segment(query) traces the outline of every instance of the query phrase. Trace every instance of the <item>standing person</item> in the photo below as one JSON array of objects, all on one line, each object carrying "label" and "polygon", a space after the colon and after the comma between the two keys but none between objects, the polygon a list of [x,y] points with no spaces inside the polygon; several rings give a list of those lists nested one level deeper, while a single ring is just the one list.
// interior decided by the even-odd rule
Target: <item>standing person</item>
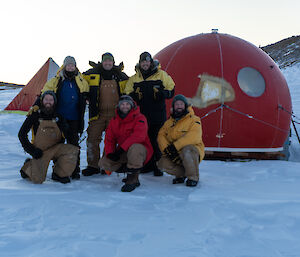
[{"label": "standing person", "polygon": [[[46,83],[42,90],[42,94],[43,92],[51,90],[56,94],[57,100],[57,112],[63,116],[66,120],[69,125],[70,129],[70,135],[67,139],[67,143],[74,145],[79,147],[79,135],[83,134],[84,126],[84,116],[86,105],[86,101],[88,97],[89,87],[87,82],[80,73],[77,67],[75,58],[71,56],[67,56],[64,60],[62,68],[58,71],[57,75]],[[78,162],[73,172],[71,177],[74,179],[80,179],[80,152],[78,158]]]},{"label": "standing person", "polygon": [[158,143],[163,155],[161,159],[159,160],[158,165],[160,169],[164,170],[168,173],[174,175],[173,184],[183,183],[187,177],[186,186],[196,186],[199,179],[199,163],[204,157],[204,145],[202,139],[202,131],[200,118],[194,114],[192,107],[189,107],[187,100],[184,95],[176,95],[173,100],[172,104],[173,112],[170,118],[168,119],[160,130],[158,136]]},{"label": "standing person", "polygon": [[105,140],[105,154],[99,162],[99,166],[109,171],[114,171],[127,173],[127,177],[121,191],[126,192],[130,192],[140,185],[138,178],[139,173],[146,162],[150,161],[153,151],[147,132],[148,127],[146,117],[140,113],[139,107],[136,106],[133,100],[130,96],[122,96],[118,104],[115,117],[110,122],[106,131]]},{"label": "standing person", "polygon": [[[41,108],[31,112],[27,117],[19,131],[18,136],[21,143],[25,151],[34,157],[31,159],[27,159],[20,171],[21,175],[24,179],[29,178],[34,183],[42,184],[45,180],[50,160],[53,160],[54,164],[52,179],[62,183],[69,183],[71,175],[76,166],[79,147],[69,144],[64,144],[63,133],[69,139],[70,134],[68,130],[69,127],[64,118],[55,112],[56,96],[52,91],[45,91],[41,97]],[[33,144],[28,139],[28,133],[32,129]]]},{"label": "standing person", "polygon": [[122,62],[118,67],[114,65],[115,63],[113,55],[109,52],[103,54],[101,63],[96,64],[92,62],[93,68],[85,72],[84,73],[84,77],[88,82],[90,87],[89,102],[89,125],[87,131],[88,136],[87,141],[87,159],[88,167],[81,172],[85,176],[89,176],[100,173],[100,170],[98,164],[100,157],[100,143],[102,140],[102,134],[107,127],[109,122],[115,113],[115,109],[118,103],[120,95],[123,93],[123,89],[127,81],[128,77],[123,71],[122,73],[123,66]]},{"label": "standing person", "polygon": [[166,120],[166,110],[165,99],[169,99],[173,97],[175,84],[171,77],[164,71],[160,69],[158,63],[154,62],[149,52],[144,52],[140,55],[139,62],[136,67],[136,74],[129,78],[125,88],[125,93],[133,97],[133,98],[140,107],[141,113],[145,115],[147,119],[149,128],[148,133],[152,145],[154,150],[154,154],[152,159],[148,166],[145,168],[144,172],[153,171],[155,176],[162,176],[163,174],[157,167],[156,163],[159,159],[161,155],[157,142],[158,131]]}]

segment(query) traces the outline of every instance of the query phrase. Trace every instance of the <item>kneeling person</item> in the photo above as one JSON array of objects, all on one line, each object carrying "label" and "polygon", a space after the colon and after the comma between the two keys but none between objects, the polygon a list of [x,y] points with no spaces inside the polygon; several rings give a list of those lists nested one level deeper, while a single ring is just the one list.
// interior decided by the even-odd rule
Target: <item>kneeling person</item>
[{"label": "kneeling person", "polygon": [[[66,183],[70,182],[70,177],[76,166],[79,147],[69,144],[64,144],[64,139],[62,133],[66,136],[70,135],[68,125],[63,117],[55,112],[56,98],[55,94],[51,91],[45,91],[41,97],[41,108],[29,114],[20,129],[18,136],[21,143],[25,151],[33,157],[32,159],[27,159],[20,171],[23,178],[29,178],[34,183],[40,184],[45,181],[48,168],[50,161],[53,160],[54,164],[52,176],[53,180],[58,181],[62,183]],[[33,144],[28,139],[28,133],[32,129]]]},{"label": "kneeling person", "polygon": [[192,107],[188,106],[187,99],[182,95],[176,95],[173,100],[172,104],[173,112],[170,118],[165,122],[158,135],[158,142],[160,149],[163,154],[162,158],[158,161],[158,167],[168,173],[176,176],[172,184],[183,183],[187,177],[186,186],[196,186],[199,179],[199,163],[204,157],[204,145],[202,139],[202,131],[200,118],[195,115]]},{"label": "kneeling person", "polygon": [[127,177],[125,180],[125,184],[120,190],[124,192],[130,192],[140,185],[138,178],[139,173],[145,164],[151,159],[153,152],[150,140],[147,133],[148,128],[147,121],[144,115],[141,114],[139,108],[130,96],[122,96],[119,101],[115,117],[110,122],[106,131],[105,138],[105,145],[104,149],[105,155],[100,159],[99,164],[100,168],[110,171],[122,172],[127,173]]}]

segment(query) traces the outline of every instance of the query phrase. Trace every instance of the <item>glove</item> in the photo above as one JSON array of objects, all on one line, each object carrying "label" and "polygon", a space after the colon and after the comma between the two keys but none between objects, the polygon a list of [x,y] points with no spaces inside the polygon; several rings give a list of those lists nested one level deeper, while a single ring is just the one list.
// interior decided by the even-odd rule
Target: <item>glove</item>
[{"label": "glove", "polygon": [[181,160],[179,156],[179,154],[175,146],[173,145],[175,144],[170,144],[165,148],[164,152],[171,161],[177,164],[178,164],[182,161]]},{"label": "glove", "polygon": [[143,94],[140,87],[137,87],[136,91],[135,89],[135,93],[136,95],[138,100],[141,101],[143,97]]},{"label": "glove", "polygon": [[140,86],[135,85],[134,88],[134,93],[135,97],[134,97],[137,101],[141,101],[143,97],[143,91]]},{"label": "glove", "polygon": [[43,155],[43,151],[39,148],[35,148],[32,154],[32,157],[35,159],[40,159]]},{"label": "glove", "polygon": [[154,86],[153,89],[153,99],[157,102],[158,102],[164,99],[163,90],[161,87]]},{"label": "glove", "polygon": [[29,110],[27,114],[27,116],[33,115],[31,114],[39,110],[39,106],[37,105],[33,105]]},{"label": "glove", "polygon": [[117,161],[120,159],[121,154],[125,152],[122,148],[119,148],[119,149],[112,153],[107,154],[107,158],[109,158],[111,160],[116,162]]}]

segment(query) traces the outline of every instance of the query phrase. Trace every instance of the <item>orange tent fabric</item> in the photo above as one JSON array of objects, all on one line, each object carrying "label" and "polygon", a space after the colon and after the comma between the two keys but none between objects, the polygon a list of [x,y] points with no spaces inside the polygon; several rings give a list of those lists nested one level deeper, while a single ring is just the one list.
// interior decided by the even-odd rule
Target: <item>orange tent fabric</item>
[{"label": "orange tent fabric", "polygon": [[40,94],[41,90],[47,81],[55,76],[59,68],[59,67],[54,61],[51,57],[46,62],[34,76],[28,83],[19,93],[5,109],[7,111],[25,111],[27,112],[35,101],[37,96]]}]

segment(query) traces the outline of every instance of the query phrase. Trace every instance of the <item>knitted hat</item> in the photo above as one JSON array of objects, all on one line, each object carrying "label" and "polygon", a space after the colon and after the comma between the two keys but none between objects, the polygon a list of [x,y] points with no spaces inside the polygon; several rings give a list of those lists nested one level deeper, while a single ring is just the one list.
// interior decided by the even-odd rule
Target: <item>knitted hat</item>
[{"label": "knitted hat", "polygon": [[176,95],[173,99],[172,104],[173,109],[174,107],[175,102],[180,100],[180,101],[184,102],[185,106],[186,109],[188,106],[188,102],[185,96],[181,94]]},{"label": "knitted hat", "polygon": [[148,52],[144,52],[140,55],[139,62],[140,63],[143,61],[151,61],[152,64],[153,60],[151,54]]},{"label": "knitted hat", "polygon": [[75,58],[71,56],[67,56],[64,60],[63,65],[65,67],[69,64],[74,64],[76,67],[76,62]]},{"label": "knitted hat", "polygon": [[54,103],[56,106],[57,100],[56,94],[52,91],[48,90],[49,91],[46,91],[42,94],[41,99],[42,103],[43,101],[43,100],[46,95],[50,95],[53,96],[54,100]]},{"label": "knitted hat", "polygon": [[120,108],[120,105],[125,102],[128,102],[131,106],[131,108],[134,108],[135,106],[134,100],[132,99],[133,98],[127,95],[124,95],[120,97],[118,105],[118,108]]},{"label": "knitted hat", "polygon": [[115,62],[114,59],[113,55],[111,53],[107,52],[103,54],[102,57],[102,62],[106,60],[110,60],[114,62],[113,63]]}]

